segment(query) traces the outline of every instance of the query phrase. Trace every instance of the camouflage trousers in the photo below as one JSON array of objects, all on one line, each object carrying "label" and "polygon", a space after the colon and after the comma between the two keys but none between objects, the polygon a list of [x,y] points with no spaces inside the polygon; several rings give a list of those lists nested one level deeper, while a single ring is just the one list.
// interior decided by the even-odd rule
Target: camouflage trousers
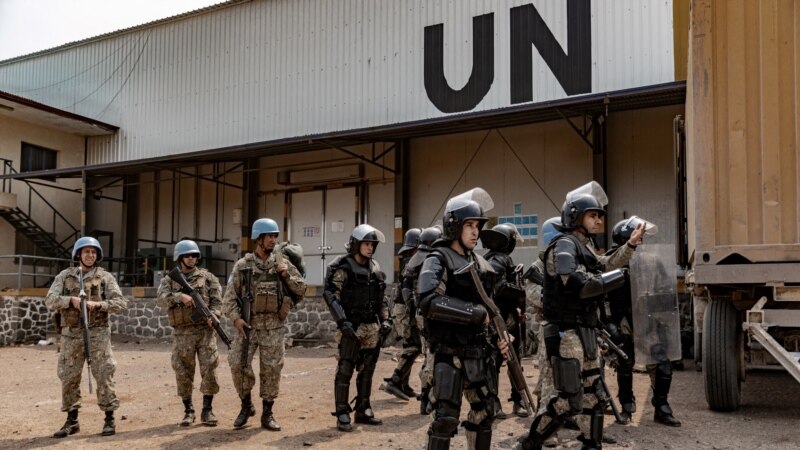
[{"label": "camouflage trousers", "polygon": [[[581,377],[583,390],[581,411],[576,412],[571,409],[568,399],[561,398],[555,385],[551,363],[546,360],[540,373],[541,390],[539,396],[539,405],[534,422],[539,419],[537,431],[543,431],[553,418],[552,414],[561,417],[578,414],[577,421],[584,436],[590,436],[590,424],[588,412],[598,404],[608,399],[598,397],[597,392],[603,392],[599,385],[599,373]],[[592,359],[586,358],[583,349],[579,335],[576,330],[567,330],[562,333],[559,350],[560,356],[567,359],[573,358],[579,360],[580,370],[583,374],[594,369],[601,370],[599,353]],[[542,346],[542,354],[547,353]],[[539,357],[546,359],[546,355]],[[546,325],[546,321],[542,326]]]},{"label": "camouflage trousers", "polygon": [[203,326],[201,327],[190,327],[186,330],[176,330],[171,361],[176,377],[178,396],[183,399],[188,399],[192,396],[195,371],[195,360],[199,362],[201,380],[200,392],[205,395],[213,395],[219,392],[219,386],[217,381],[216,370],[218,366],[218,355],[216,335],[210,327]]},{"label": "camouflage trousers", "polygon": [[540,405],[543,398],[549,398],[554,395],[552,391],[544,392],[543,389],[543,380],[547,379],[551,381],[551,382],[548,388],[552,388],[552,368],[548,360],[545,347],[543,330],[541,325],[537,328],[536,336],[538,349],[537,356],[539,371],[539,375],[533,393],[537,398],[537,403]]},{"label": "camouflage trousers", "polygon": [[394,319],[394,325],[398,336],[407,341],[412,337],[412,328],[416,326],[416,323],[412,323],[412,318],[410,317],[408,308],[405,304],[395,303],[392,312],[392,316]]},{"label": "camouflage trousers", "polygon": [[253,358],[258,352],[260,364],[259,376],[260,380],[260,398],[267,400],[273,400],[278,397],[281,372],[284,365],[284,340],[285,330],[283,326],[273,329],[252,329],[250,335],[247,359],[244,370],[244,375],[242,379],[242,366],[243,338],[238,333],[228,354],[228,360],[232,375],[234,386],[241,399],[250,393],[255,383],[255,374],[253,368]]},{"label": "camouflage trousers", "polygon": [[[119,408],[119,401],[116,395],[113,377],[116,366],[112,351],[110,339],[110,331],[108,327],[90,329],[90,341],[89,345],[91,361],[91,372],[94,379],[98,405],[102,411],[113,411]],[[85,358],[83,337],[69,332],[67,327],[61,338],[61,350],[58,360],[58,376],[62,383],[62,411],[68,411],[81,407],[81,392],[80,387]]]}]

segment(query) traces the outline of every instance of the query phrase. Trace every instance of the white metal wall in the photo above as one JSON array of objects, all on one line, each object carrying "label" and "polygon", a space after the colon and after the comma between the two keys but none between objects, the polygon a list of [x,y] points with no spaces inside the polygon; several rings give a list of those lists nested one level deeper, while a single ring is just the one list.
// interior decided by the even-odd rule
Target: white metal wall
[{"label": "white metal wall", "polygon": [[[461,89],[472,72],[472,17],[492,13],[494,28],[494,78],[489,92],[472,111],[489,110],[510,106],[510,8],[533,3],[562,47],[566,48],[566,1],[558,0],[521,1],[517,0],[404,0],[264,0],[224,6],[176,20],[119,33],[34,56],[0,62],[0,89],[122,127],[115,136],[90,138],[89,164],[94,164],[154,157],[285,138],[407,122],[444,116],[427,97],[423,81],[424,27],[444,23],[444,73],[451,89]],[[673,80],[672,9],[670,2],[659,0],[596,0],[591,3],[592,93],[667,82]],[[533,102],[564,98],[565,93],[533,46]]]}]

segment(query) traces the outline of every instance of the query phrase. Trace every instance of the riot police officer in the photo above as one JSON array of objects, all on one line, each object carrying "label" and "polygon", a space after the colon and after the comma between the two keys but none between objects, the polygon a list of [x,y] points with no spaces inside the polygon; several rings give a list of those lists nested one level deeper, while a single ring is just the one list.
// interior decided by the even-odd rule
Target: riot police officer
[{"label": "riot police officer", "polygon": [[[167,309],[168,321],[173,328],[174,343],[172,355],[172,366],[176,375],[178,395],[184,403],[184,416],[179,425],[188,426],[195,421],[195,412],[192,400],[193,383],[195,371],[195,359],[199,360],[201,380],[200,390],[203,395],[203,407],[201,413],[201,423],[208,426],[217,426],[217,419],[212,410],[213,397],[219,390],[216,373],[218,362],[217,340],[209,320],[196,321],[191,317],[196,307],[191,296],[181,291],[181,286],[169,277],[164,277],[158,289],[156,304]],[[191,240],[181,240],[174,246],[173,261],[177,264],[190,286],[196,289],[205,302],[209,310],[216,316],[220,316],[222,303],[221,287],[217,277],[207,270],[198,266],[201,256],[197,243]]]},{"label": "riot police officer", "polygon": [[384,297],[385,277],[373,255],[379,243],[386,242],[382,232],[366,223],[353,228],[347,247],[348,254],[335,258],[328,267],[325,283],[324,297],[339,330],[336,334],[339,354],[334,386],[335,416],[338,431],[352,432],[350,416],[351,409],[348,402],[350,382],[355,369],[360,368],[356,380],[355,422],[370,425],[381,425],[382,421],[375,416],[370,404],[372,379],[379,354],[382,337],[392,330],[392,325],[388,312],[388,305]]},{"label": "riot police officer", "polygon": [[[119,408],[119,401],[116,395],[113,377],[116,366],[111,346],[109,314],[123,310],[128,305],[114,277],[96,264],[103,259],[103,251],[99,242],[93,237],[82,237],[74,243],[71,260],[78,262],[78,266],[65,269],[56,276],[48,292],[45,302],[48,309],[59,312],[62,327],[61,350],[58,360],[58,375],[62,384],[62,411],[69,413],[66,422],[53,436],[60,439],[80,431],[78,420],[78,410],[81,406],[80,382],[84,362],[88,356],[91,360],[91,375],[97,383],[97,404],[105,413],[105,420],[101,435],[108,436],[115,434],[114,411]],[[89,355],[85,355],[83,331],[81,324],[81,278],[86,296],[87,319],[89,331]]]},{"label": "riot police officer", "polygon": [[[444,211],[442,237],[434,245],[434,249],[425,260],[417,283],[420,301],[420,312],[424,318],[424,330],[434,356],[433,381],[430,397],[434,411],[433,419],[428,431],[428,450],[449,449],[450,441],[457,431],[463,394],[471,406],[464,424],[469,448],[487,449],[491,447],[492,426],[498,401],[493,357],[495,353],[488,325],[489,317],[469,271],[463,270],[471,266],[478,271],[485,289],[492,287],[494,280],[493,272],[488,262],[473,251],[478,241],[480,231],[487,219],[485,212],[493,207],[491,197],[479,187],[448,200]],[[505,355],[507,343],[497,340],[497,346]]]},{"label": "riot police officer", "polygon": [[[381,389],[403,400],[407,400],[418,395],[409,385],[411,370],[414,362],[421,353],[421,347],[420,336],[415,319],[416,311],[412,298],[404,296],[402,288],[396,290],[392,312],[395,329],[399,337],[403,339],[403,350],[399,356],[397,365],[391,377],[384,379],[385,384],[381,385]],[[397,253],[400,259],[400,278],[398,285],[402,286],[404,282],[405,269],[409,260],[416,254],[420,242],[421,228],[412,228],[406,232],[403,245]]]},{"label": "riot police officer", "polygon": [[[484,256],[498,275],[498,280],[494,288],[494,299],[506,322],[506,327],[514,338],[512,345],[517,355],[521,355],[520,350],[525,324],[525,291],[521,284],[522,273],[520,268],[516,267],[510,255],[522,239],[516,227],[510,223],[502,223],[495,226],[491,229],[481,231],[480,237],[483,246],[490,250]],[[522,394],[512,387],[511,394],[512,412],[519,417],[528,417],[528,413],[522,402]],[[497,376],[499,381],[499,375],[503,360],[497,357],[496,364]],[[506,416],[499,404],[496,417],[503,420]]]},{"label": "riot police officer", "polygon": [[604,207],[607,202],[606,194],[597,183],[591,182],[567,194],[561,216],[563,233],[555,238],[545,251],[545,265],[543,289],[543,336],[552,378],[542,380],[542,392],[551,392],[550,398],[542,398],[528,436],[520,442],[523,449],[540,449],[547,438],[559,429],[568,417],[584,413],[579,419],[583,449],[598,449],[602,448],[603,417],[606,399],[600,386],[600,367],[595,330],[598,325],[598,309],[602,304],[604,294],[625,284],[623,272],[617,269],[629,260],[635,246],[641,242],[642,230],[637,230],[632,234],[628,245],[607,257],[598,257],[591,237],[603,230]]},{"label": "riot police officer", "polygon": [[[271,431],[278,431],[282,428],[273,415],[274,402],[279,393],[279,386],[284,360],[285,320],[294,305],[294,299],[301,299],[305,292],[306,283],[295,266],[276,247],[280,231],[277,223],[269,218],[261,218],[252,223],[251,238],[257,243],[254,252],[248,253],[234,264],[223,299],[223,309],[238,331],[228,355],[233,382],[241,401],[241,409],[233,424],[237,429],[245,426],[250,416],[255,416],[255,408],[252,402],[251,391],[255,383],[255,376],[251,361],[258,353],[260,365],[259,375],[262,404],[261,427]],[[248,290],[254,298],[251,307],[251,320],[248,324],[242,317],[242,307],[240,303]],[[244,273],[252,273],[251,286],[245,286]],[[248,344],[245,351],[245,333],[249,333]]]},{"label": "riot police officer", "polygon": [[[608,293],[609,307],[611,313],[610,322],[607,327],[613,339],[629,357],[628,361],[618,361],[616,367],[618,390],[618,397],[623,410],[619,413],[624,423],[630,421],[632,415],[636,410],[636,401],[633,392],[633,368],[635,361],[634,325],[630,276],[626,274],[624,286]],[[656,364],[645,364],[646,368],[651,380],[651,388],[653,393],[651,402],[655,409],[654,416],[655,422],[675,427],[681,426],[681,422],[675,418],[667,399],[672,379],[672,365],[668,358],[664,358]],[[644,228],[649,234],[654,234],[652,224],[636,216],[632,216],[617,223],[612,230],[612,240],[616,248],[626,245],[632,234],[637,228]]]}]

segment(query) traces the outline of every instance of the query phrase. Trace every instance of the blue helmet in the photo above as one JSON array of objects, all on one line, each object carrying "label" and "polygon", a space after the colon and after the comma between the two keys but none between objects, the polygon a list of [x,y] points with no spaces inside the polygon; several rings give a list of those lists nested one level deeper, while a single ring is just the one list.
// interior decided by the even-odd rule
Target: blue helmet
[{"label": "blue helmet", "polygon": [[561,217],[556,216],[548,219],[543,223],[541,231],[543,244],[548,247],[555,237],[562,233],[558,230],[561,226]]},{"label": "blue helmet", "polygon": [[251,239],[257,239],[260,235],[265,234],[280,233],[280,231],[277,222],[272,219],[268,218],[263,218],[256,220],[253,224],[251,234]]},{"label": "blue helmet", "polygon": [[92,237],[85,236],[78,239],[75,243],[73,247],[72,254],[72,261],[79,261],[79,256],[80,250],[85,247],[95,247],[99,255],[96,262],[102,261],[103,257],[103,250],[98,240]]},{"label": "blue helmet", "polygon": [[195,241],[189,240],[181,240],[175,245],[173,253],[173,261],[176,262],[181,258],[179,257],[189,254],[197,254],[199,259],[201,254],[200,250],[198,246]]}]

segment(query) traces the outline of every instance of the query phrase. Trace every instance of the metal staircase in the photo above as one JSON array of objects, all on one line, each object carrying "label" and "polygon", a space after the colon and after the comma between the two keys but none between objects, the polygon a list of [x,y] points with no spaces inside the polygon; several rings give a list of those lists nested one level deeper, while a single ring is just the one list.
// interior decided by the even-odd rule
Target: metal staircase
[{"label": "metal staircase", "polygon": [[[0,216],[10,224],[19,232],[26,236],[33,244],[47,256],[61,258],[70,259],[71,254],[69,250],[64,244],[75,240],[79,233],[79,229],[72,225],[29,181],[21,180],[25,187],[21,190],[23,194],[27,193],[27,209],[22,209],[18,206],[8,209],[0,209]],[[34,201],[38,217],[44,209],[45,214],[52,214],[52,230],[48,231],[37,223],[32,217],[31,212]],[[56,239],[56,224],[59,219],[66,225],[67,235],[61,240]],[[5,159],[0,159],[3,163],[3,175],[19,173],[12,167],[12,161]],[[2,179],[2,192],[12,193],[10,180]],[[18,189],[17,196],[21,197]]]}]

